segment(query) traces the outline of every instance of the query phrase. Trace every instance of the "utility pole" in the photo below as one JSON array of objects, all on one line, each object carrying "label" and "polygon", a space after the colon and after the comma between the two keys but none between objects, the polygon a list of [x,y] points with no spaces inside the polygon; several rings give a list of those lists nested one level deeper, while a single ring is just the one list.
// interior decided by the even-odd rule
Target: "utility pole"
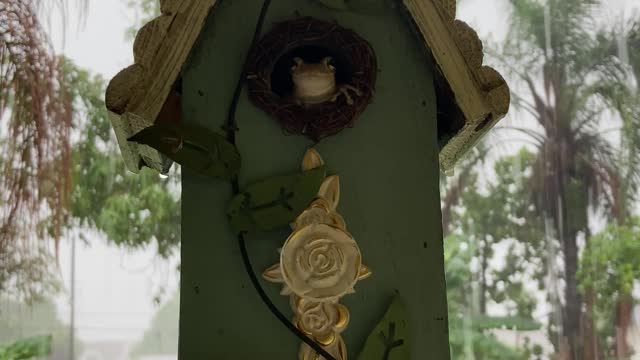
[{"label": "utility pole", "polygon": [[70,327],[69,350],[69,360],[75,360],[75,283],[76,251],[76,238],[75,234],[72,238],[71,260],[70,293]]}]

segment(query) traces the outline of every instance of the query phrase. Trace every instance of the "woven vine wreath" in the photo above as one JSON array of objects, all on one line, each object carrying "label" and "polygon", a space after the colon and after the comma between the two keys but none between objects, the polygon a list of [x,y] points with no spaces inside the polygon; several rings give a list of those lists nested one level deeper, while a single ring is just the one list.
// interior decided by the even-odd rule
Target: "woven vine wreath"
[{"label": "woven vine wreath", "polygon": [[[249,96],[253,104],[277,120],[286,134],[303,135],[316,142],[326,137],[336,134],[345,128],[353,126],[353,122],[373,100],[377,71],[377,64],[375,54],[369,43],[351,30],[343,28],[337,24],[318,20],[309,16],[279,23],[258,42],[249,56],[247,72]],[[338,86],[347,85],[358,90],[360,94],[353,96],[351,105],[345,97],[308,107],[298,104],[292,95],[293,83],[290,73],[295,58],[300,58],[307,62],[319,63],[326,57],[332,58],[336,69],[336,82]]]}]

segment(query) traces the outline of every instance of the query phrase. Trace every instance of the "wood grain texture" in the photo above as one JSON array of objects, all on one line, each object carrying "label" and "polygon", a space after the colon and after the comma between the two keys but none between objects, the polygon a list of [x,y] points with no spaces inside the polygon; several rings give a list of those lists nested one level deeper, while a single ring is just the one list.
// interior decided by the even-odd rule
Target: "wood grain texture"
[{"label": "wood grain texture", "polygon": [[149,167],[162,171],[162,157],[152,148],[128,142],[126,139],[154,123],[168,96],[201,31],[210,10],[217,0],[160,0],[162,15],[149,22],[140,29],[134,42],[133,51],[135,63],[118,73],[109,83],[106,94],[106,105],[111,114],[111,118],[127,168],[131,171],[138,173],[140,161],[144,161]]},{"label": "wood grain texture", "polygon": [[455,96],[456,103],[464,115],[466,121],[465,125],[440,151],[440,162],[442,170],[447,171],[453,168],[458,159],[480,139],[494,124],[505,116],[509,108],[510,94],[506,82],[498,72],[491,68],[483,65],[483,46],[476,32],[464,22],[455,19],[455,0],[402,0],[415,22],[442,73],[446,79]]}]

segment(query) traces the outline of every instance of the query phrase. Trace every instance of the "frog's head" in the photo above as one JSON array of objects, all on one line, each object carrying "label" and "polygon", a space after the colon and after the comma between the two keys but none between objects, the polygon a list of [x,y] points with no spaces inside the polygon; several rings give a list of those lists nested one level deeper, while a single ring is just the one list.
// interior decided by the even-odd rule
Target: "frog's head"
[{"label": "frog's head", "polygon": [[300,58],[294,58],[294,64],[291,69],[292,78],[294,85],[296,96],[301,99],[330,95],[334,92],[336,87],[335,76],[336,69],[331,63],[333,58],[329,57],[325,57],[320,63],[306,63]]},{"label": "frog's head", "polygon": [[297,57],[293,59],[295,64],[291,67],[291,73],[294,78],[306,77],[309,78],[335,78],[336,69],[331,63],[333,59],[331,57],[327,57],[323,58],[321,62],[317,63],[306,63],[302,58]]}]

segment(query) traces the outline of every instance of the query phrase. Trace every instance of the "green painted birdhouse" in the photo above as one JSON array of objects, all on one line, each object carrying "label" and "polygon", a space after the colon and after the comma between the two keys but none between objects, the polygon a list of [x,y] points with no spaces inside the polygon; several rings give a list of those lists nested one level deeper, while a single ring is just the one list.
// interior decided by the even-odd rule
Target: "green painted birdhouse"
[{"label": "green painted birdhouse", "polygon": [[482,45],[472,28],[455,19],[455,0],[161,0],[162,14],[139,30],[134,46],[135,64],[123,70],[111,82],[105,96],[125,162],[133,173],[145,165],[165,174],[174,161],[182,165],[182,207],[180,359],[408,359],[449,359],[448,329],[439,191],[439,173],[453,169],[457,160],[508,112],[510,91],[502,77],[493,69],[483,65]]}]

